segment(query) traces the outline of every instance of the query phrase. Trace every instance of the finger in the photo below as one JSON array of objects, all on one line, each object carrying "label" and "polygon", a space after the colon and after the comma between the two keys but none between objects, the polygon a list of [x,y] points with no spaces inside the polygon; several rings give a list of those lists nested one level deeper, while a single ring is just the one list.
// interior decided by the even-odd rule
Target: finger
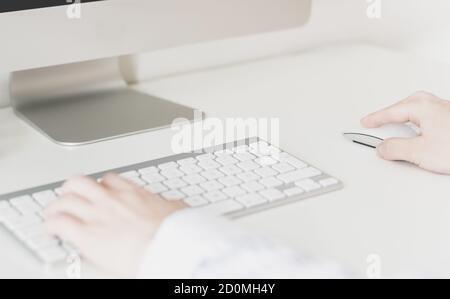
[{"label": "finger", "polygon": [[363,118],[361,122],[363,126],[370,128],[374,128],[379,127],[386,124],[393,123],[401,123],[412,122],[419,126],[420,120],[421,110],[419,106],[416,102],[412,101],[403,101],[398,103],[374,113],[371,114]]},{"label": "finger", "polygon": [[420,164],[419,159],[421,155],[423,142],[421,136],[416,138],[407,139],[403,138],[395,138],[389,139],[383,142],[377,149],[379,154],[383,159],[393,161],[405,161],[410,162],[416,164]]},{"label": "finger", "polygon": [[152,200],[160,200],[159,196],[143,188],[141,188],[132,182],[116,174],[107,174],[102,181],[105,186],[114,192],[116,192],[114,198],[120,201],[130,203],[136,203],[136,201],[143,200],[149,201]]},{"label": "finger", "polygon": [[46,208],[44,212],[44,216],[48,219],[55,217],[60,214],[65,214],[76,217],[86,223],[90,222],[96,219],[97,217],[96,209],[94,205],[86,199],[74,194],[67,194],[62,196],[59,200],[55,201]]},{"label": "finger", "polygon": [[424,112],[424,108],[423,103],[429,103],[436,99],[436,97],[428,93],[424,92],[417,92],[405,99],[391,106],[369,115],[362,119],[361,122],[363,126],[370,128],[378,127],[390,123],[402,123],[411,122],[417,125],[420,125],[420,120],[422,117]]},{"label": "finger", "polygon": [[45,222],[45,226],[49,234],[53,235],[63,240],[71,243],[76,246],[80,246],[85,232],[85,227],[81,220],[69,215],[61,214],[52,218]]},{"label": "finger", "polygon": [[100,200],[108,199],[109,195],[108,190],[103,186],[92,179],[84,176],[79,176],[81,177],[76,177],[71,179],[66,182],[62,188],[63,194],[75,194],[93,202],[97,202]]},{"label": "finger", "polygon": [[115,191],[128,191],[136,189],[136,185],[129,181],[123,178],[116,174],[108,174],[102,179],[102,183],[105,187]]}]

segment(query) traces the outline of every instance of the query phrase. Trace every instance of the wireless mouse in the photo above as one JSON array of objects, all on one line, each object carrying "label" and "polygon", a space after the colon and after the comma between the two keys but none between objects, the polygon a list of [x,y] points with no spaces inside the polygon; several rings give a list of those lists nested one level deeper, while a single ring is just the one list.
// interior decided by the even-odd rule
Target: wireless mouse
[{"label": "wireless mouse", "polygon": [[373,148],[377,148],[384,140],[392,138],[413,138],[419,135],[419,129],[409,124],[389,124],[378,128],[369,129],[365,128],[360,128],[352,130],[346,130],[343,134],[346,138],[355,143]]}]

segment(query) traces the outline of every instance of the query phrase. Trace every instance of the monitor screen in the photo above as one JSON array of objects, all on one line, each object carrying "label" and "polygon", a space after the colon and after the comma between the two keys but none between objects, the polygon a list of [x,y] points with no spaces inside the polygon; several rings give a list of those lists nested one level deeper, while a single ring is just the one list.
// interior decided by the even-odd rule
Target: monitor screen
[{"label": "monitor screen", "polygon": [[54,6],[69,5],[75,3],[75,2],[82,3],[98,1],[103,1],[101,0],[0,0],[0,13],[32,9],[48,7]]}]

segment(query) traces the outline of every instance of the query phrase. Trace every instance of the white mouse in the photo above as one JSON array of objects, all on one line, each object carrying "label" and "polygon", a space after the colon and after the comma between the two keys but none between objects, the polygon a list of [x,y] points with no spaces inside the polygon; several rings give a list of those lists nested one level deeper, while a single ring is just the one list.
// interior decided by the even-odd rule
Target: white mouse
[{"label": "white mouse", "polygon": [[346,138],[355,143],[373,148],[377,148],[384,140],[392,138],[412,138],[418,136],[419,132],[419,129],[409,124],[388,124],[390,125],[385,125],[379,128],[369,129],[365,128],[361,128],[353,130],[348,130],[343,133]]}]

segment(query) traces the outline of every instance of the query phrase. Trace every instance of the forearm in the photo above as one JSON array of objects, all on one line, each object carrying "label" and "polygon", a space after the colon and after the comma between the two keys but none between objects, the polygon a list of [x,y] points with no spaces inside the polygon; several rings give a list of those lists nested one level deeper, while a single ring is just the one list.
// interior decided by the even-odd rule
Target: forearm
[{"label": "forearm", "polygon": [[162,225],[149,248],[140,273],[140,278],[296,278],[343,278],[347,275],[335,264],[308,259],[297,254],[287,247],[267,239],[244,232],[231,222],[220,218],[210,217],[191,211],[183,211],[172,215]]}]

